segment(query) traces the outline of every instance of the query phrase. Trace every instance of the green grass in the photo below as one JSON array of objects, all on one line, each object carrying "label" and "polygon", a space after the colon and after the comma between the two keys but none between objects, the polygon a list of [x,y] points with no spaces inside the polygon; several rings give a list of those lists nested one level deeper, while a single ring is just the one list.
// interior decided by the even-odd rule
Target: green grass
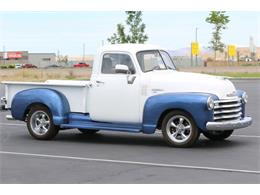
[{"label": "green grass", "polygon": [[251,73],[245,72],[239,72],[235,73],[231,72],[215,73],[208,73],[204,72],[202,73],[213,75],[220,76],[224,76],[238,78],[260,78],[260,72]]}]

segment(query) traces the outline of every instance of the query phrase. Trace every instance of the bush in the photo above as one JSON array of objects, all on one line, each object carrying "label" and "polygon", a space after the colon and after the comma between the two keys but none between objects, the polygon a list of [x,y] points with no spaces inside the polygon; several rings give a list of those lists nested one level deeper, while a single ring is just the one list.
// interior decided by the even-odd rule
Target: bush
[{"label": "bush", "polygon": [[7,69],[8,68],[7,65],[1,65],[0,68],[3,69]]},{"label": "bush", "polygon": [[11,69],[15,68],[15,65],[13,64],[11,64],[7,66],[10,70]]}]

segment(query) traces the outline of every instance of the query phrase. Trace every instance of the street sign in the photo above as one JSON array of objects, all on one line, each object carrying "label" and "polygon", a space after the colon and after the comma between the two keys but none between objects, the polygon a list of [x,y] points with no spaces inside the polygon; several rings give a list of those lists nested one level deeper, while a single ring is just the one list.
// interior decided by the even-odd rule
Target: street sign
[{"label": "street sign", "polygon": [[236,54],[236,49],[235,45],[228,45],[228,56],[230,57],[234,57]]},{"label": "street sign", "polygon": [[192,42],[191,45],[191,52],[193,56],[198,55],[199,55],[199,51],[200,53],[199,48],[199,43],[197,42]]}]

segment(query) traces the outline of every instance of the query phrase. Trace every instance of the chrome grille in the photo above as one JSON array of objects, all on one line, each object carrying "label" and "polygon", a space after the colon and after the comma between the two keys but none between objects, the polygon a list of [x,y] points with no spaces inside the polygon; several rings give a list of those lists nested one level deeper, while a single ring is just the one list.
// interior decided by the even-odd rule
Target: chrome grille
[{"label": "chrome grille", "polygon": [[231,99],[225,99],[214,101],[214,121],[219,122],[229,121],[234,120],[240,120],[242,115],[242,106],[241,99],[239,98],[235,98]]}]

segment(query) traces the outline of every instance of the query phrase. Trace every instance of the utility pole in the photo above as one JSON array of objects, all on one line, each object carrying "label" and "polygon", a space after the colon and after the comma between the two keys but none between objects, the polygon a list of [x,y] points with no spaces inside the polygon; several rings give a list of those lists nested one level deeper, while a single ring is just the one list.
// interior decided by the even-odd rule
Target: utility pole
[{"label": "utility pole", "polygon": [[58,48],[57,53],[57,60],[59,66],[60,64],[60,52]]},{"label": "utility pole", "polygon": [[6,63],[6,55],[5,46],[3,46],[3,58],[4,66]]},{"label": "utility pole", "polygon": [[[193,59],[192,48],[191,49],[191,53],[190,51],[191,57],[191,61],[190,64],[192,68],[193,65]],[[192,47],[192,45],[190,46]]]},{"label": "utility pole", "polygon": [[[195,32],[195,40],[197,44],[198,42],[198,36],[197,38],[198,31],[198,27],[196,27]],[[196,53],[195,60],[195,65],[198,66],[198,56]]]},{"label": "utility pole", "polygon": [[83,55],[82,62],[85,62],[85,43],[83,43]]}]

